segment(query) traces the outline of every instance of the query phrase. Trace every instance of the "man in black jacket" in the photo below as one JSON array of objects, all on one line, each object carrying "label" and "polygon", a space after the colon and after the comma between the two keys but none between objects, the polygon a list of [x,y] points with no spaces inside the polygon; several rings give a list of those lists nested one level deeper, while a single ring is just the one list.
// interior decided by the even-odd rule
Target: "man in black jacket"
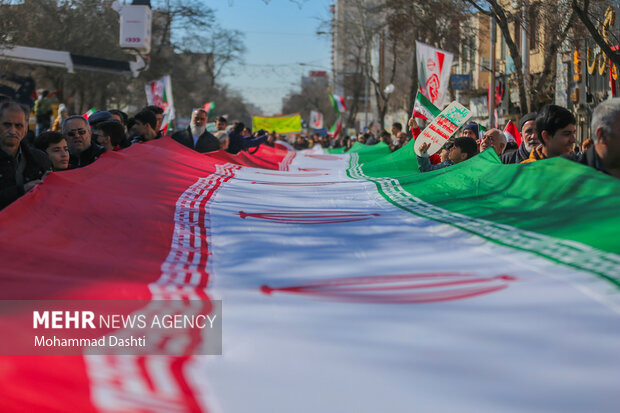
[{"label": "man in black jacket", "polygon": [[537,147],[540,143],[538,139],[536,127],[536,122],[537,112],[530,112],[522,117],[519,122],[519,130],[521,134],[521,144],[516,151],[505,153],[500,157],[502,163],[507,164],[520,163],[524,160],[528,159],[533,148]]},{"label": "man in black jacket", "polygon": [[563,157],[594,168],[602,172],[620,179],[620,98],[613,98],[598,105],[593,112],[591,126],[591,136],[595,144],[584,152],[577,154],[570,154]]},{"label": "man in black jacket", "polygon": [[23,140],[27,130],[28,122],[28,115],[24,108],[14,102],[5,102],[0,107],[0,209],[5,207],[27,192],[34,188],[51,168],[51,163],[47,155],[43,152],[27,145]]},{"label": "man in black jacket", "polygon": [[187,147],[195,150],[200,153],[215,151],[220,149],[220,141],[216,137],[206,130],[207,114],[205,110],[201,108],[193,110],[190,126],[185,130],[179,131],[172,135],[173,139]]},{"label": "man in black jacket", "polygon": [[72,115],[63,122],[62,129],[62,134],[66,137],[70,153],[70,168],[77,168],[86,166],[97,160],[102,153],[106,151],[104,148],[91,141],[91,132],[90,127],[86,119],[79,115]]},{"label": "man in black jacket", "polygon": [[267,142],[267,135],[266,133],[261,136],[256,137],[248,136],[247,137],[242,135],[242,132],[245,126],[242,122],[235,122],[232,130],[228,132],[229,142],[227,152],[234,154],[236,154],[241,151],[246,151],[250,148],[257,147],[261,144]]}]

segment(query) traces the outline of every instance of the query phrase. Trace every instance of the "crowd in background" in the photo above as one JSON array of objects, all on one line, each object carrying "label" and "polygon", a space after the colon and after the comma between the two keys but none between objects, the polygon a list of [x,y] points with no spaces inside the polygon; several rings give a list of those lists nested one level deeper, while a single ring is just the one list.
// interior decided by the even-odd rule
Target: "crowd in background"
[{"label": "crowd in background", "polygon": [[[422,130],[413,117],[408,121],[408,134],[400,123],[393,123],[390,131],[384,130],[377,135],[369,131],[351,136],[319,134],[283,136],[265,130],[253,131],[241,122],[229,123],[225,117],[217,117],[212,133],[207,130],[208,116],[202,108],[193,110],[188,128],[176,131],[162,129],[164,110],[157,106],[146,106],[131,117],[119,109],[110,109],[87,115],[69,115],[67,108],[60,103],[57,117],[52,119],[51,106],[44,91],[35,103],[36,130],[29,129],[30,108],[9,100],[0,100],[0,210],[30,190],[50,172],[83,167],[95,162],[105,151],[118,151],[134,145],[168,136],[187,147],[202,153],[223,150],[233,154],[243,151],[251,151],[262,144],[300,150],[319,145],[324,148],[344,148],[345,153],[356,143],[373,146],[382,143],[394,152],[420,136]],[[613,98],[598,105],[593,113],[589,136],[581,147],[575,143],[576,119],[568,109],[554,105],[547,105],[537,113],[530,113],[519,119],[519,131],[522,138],[519,147],[499,129],[484,130],[478,123],[470,123],[461,128],[436,154],[428,155],[429,143],[419,145],[417,153],[418,167],[422,173],[444,168],[464,161],[487,149],[494,151],[504,164],[527,163],[560,156],[591,167],[603,173],[620,178],[620,98]]]}]

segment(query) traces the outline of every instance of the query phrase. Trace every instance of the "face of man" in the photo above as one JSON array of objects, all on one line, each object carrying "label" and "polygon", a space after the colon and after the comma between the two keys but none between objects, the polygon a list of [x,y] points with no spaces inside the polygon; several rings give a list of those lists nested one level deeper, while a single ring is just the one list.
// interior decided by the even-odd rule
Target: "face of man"
[{"label": "face of man", "polygon": [[445,160],[449,159],[449,155],[450,151],[449,151],[444,148],[443,148],[439,151],[439,155],[441,162],[447,161]]},{"label": "face of man", "polygon": [[573,152],[575,142],[576,142],[575,132],[576,128],[574,124],[570,124],[564,128],[558,129],[551,137],[546,131],[542,131],[543,138],[545,141],[545,149],[548,157],[555,157]]},{"label": "face of man", "polygon": [[200,136],[204,133],[206,129],[207,117],[205,113],[200,111],[195,111],[192,116],[192,120],[190,124],[190,128],[193,135]]},{"label": "face of man", "polygon": [[155,114],[156,118],[156,131],[160,131],[163,119],[163,114]]},{"label": "face of man", "polygon": [[467,155],[460,150],[462,149],[456,146],[452,146],[452,147],[449,152],[448,157],[455,164],[463,161],[467,159]]},{"label": "face of man", "polygon": [[5,109],[0,118],[0,148],[10,155],[14,156],[17,154],[21,140],[23,139],[27,131],[27,126],[26,115],[22,110],[16,109]]},{"label": "face of man", "polygon": [[[597,151],[602,158],[604,165],[610,170],[614,168],[617,172],[620,168],[620,128],[620,112],[616,116],[612,134],[608,133],[602,130],[602,128],[598,128],[596,132],[598,136]],[[604,146],[603,150],[598,150],[602,146]]]},{"label": "face of man", "polygon": [[60,142],[49,145],[46,151],[52,163],[54,171],[63,170],[68,169],[69,159],[69,151],[66,139],[62,139]]},{"label": "face of man", "polygon": [[66,137],[70,152],[76,155],[79,154],[91,146],[91,133],[84,119],[75,118],[67,121],[66,126],[67,130]]},{"label": "face of man", "polygon": [[143,137],[147,140],[149,140],[155,137],[156,133],[156,132],[153,131],[151,126],[147,123],[142,123],[140,120],[136,119],[135,128],[137,134]]},{"label": "face of man", "polygon": [[[216,126],[217,130],[225,130],[227,126],[227,123],[220,120],[217,120],[216,122]],[[206,116],[205,117],[206,119]],[[206,120],[205,121],[206,123]]]},{"label": "face of man", "polygon": [[110,137],[105,134],[102,130],[93,128],[91,137],[94,138],[95,142],[109,150],[113,149],[110,142]]},{"label": "face of man", "polygon": [[534,148],[540,144],[537,134],[535,120],[531,120],[524,123],[522,129],[521,134],[526,150],[530,151]]},{"label": "face of man", "polygon": [[394,126],[392,126],[391,131],[392,135],[396,137],[400,131],[401,130],[399,130]]},{"label": "face of man", "polygon": [[204,126],[206,125],[207,121],[207,116],[204,112],[198,111],[194,113],[192,117],[192,123],[199,127]]},{"label": "face of man", "polygon": [[483,138],[480,144],[480,150],[481,152],[485,150],[490,147],[493,147],[498,156],[502,154],[506,144],[500,141],[499,135],[500,131],[493,129],[488,131],[484,134]]},{"label": "face of man", "polygon": [[478,137],[476,136],[474,131],[470,129],[466,129],[464,130],[463,130],[460,136],[461,137],[469,137],[474,139],[478,139]]}]

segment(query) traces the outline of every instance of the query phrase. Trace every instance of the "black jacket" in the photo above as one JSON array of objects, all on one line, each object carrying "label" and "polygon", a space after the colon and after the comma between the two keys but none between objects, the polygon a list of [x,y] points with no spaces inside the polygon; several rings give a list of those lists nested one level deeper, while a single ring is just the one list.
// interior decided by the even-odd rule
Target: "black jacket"
[{"label": "black jacket", "polygon": [[240,134],[233,131],[228,132],[229,140],[229,145],[227,150],[229,153],[236,154],[243,150],[247,150],[252,147],[256,147],[263,143],[267,141],[268,136],[266,135],[254,138],[252,137],[245,137]]},{"label": "black jacket", "polygon": [[[2,150],[0,150],[0,209],[4,208],[24,194],[24,185],[17,185],[15,159]],[[23,174],[25,183],[42,178],[44,174],[52,169],[52,165],[46,153],[28,145],[23,140],[20,145],[22,155],[26,161],[26,165]]]},{"label": "black jacket", "polygon": [[88,165],[92,163],[99,158],[100,155],[105,152],[105,148],[102,147],[94,143],[91,143],[91,146],[84,151],[78,155],[70,154],[69,163],[72,169],[83,167]]},{"label": "black jacket", "polygon": [[190,127],[185,130],[179,131],[173,134],[172,137],[174,140],[182,144],[187,147],[195,150],[200,153],[215,151],[220,149],[220,143],[218,139],[208,131],[206,131],[198,138],[195,147]]},{"label": "black jacket", "polygon": [[524,143],[522,142],[518,149],[515,151],[503,154],[500,158],[503,164],[509,164],[520,163],[524,160],[528,159],[530,155],[530,151],[526,149]]}]

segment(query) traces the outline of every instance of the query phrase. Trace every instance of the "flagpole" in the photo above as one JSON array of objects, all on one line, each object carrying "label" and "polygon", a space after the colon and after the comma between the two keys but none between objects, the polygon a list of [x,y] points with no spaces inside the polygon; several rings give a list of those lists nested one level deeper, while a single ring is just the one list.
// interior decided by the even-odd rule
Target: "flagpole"
[{"label": "flagpole", "polygon": [[525,103],[528,109],[527,112],[531,111],[530,99],[529,86],[529,45],[527,33],[528,28],[527,25],[528,24],[527,17],[527,5],[525,0],[524,0],[522,6],[522,17],[521,40],[522,68],[523,77],[524,81],[524,86],[526,93],[526,101]]},{"label": "flagpole", "polygon": [[489,86],[489,128],[493,128],[494,122],[495,95],[495,74],[496,68],[495,55],[496,33],[496,24],[494,16],[491,16],[490,26],[491,38],[490,54],[491,64],[491,70]]}]

